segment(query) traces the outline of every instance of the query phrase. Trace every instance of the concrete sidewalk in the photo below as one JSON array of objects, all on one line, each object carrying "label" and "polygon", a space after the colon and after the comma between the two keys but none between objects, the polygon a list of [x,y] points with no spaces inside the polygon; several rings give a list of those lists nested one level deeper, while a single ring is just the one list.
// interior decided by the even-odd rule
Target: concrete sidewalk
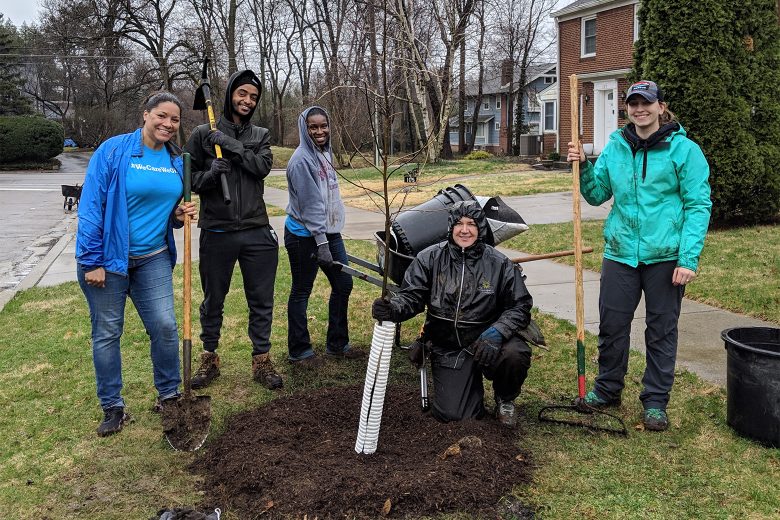
[{"label": "concrete sidewalk", "polygon": [[[683,303],[679,326],[678,366],[683,366],[714,384],[725,385],[726,371],[726,353],[720,335],[722,330],[733,327],[778,326],[685,299]],[[575,323],[574,268],[545,259],[522,264],[527,277],[526,283],[534,299],[534,304],[540,311]],[[69,222],[66,232],[15,290],[20,290],[35,286],[49,286],[75,280],[75,242],[76,221]],[[571,221],[571,192],[501,198],[509,205],[518,211],[529,225]],[[383,228],[384,215],[347,206],[344,237],[352,239],[373,239],[374,232]],[[584,274],[585,311],[586,330],[598,334],[598,310],[599,274],[587,270]],[[644,350],[644,302],[641,301],[632,326],[631,343],[633,348]],[[266,203],[283,208],[287,206],[287,191],[265,187]],[[595,208],[582,203],[582,219],[604,219],[609,211],[609,205]],[[193,259],[197,261],[199,229],[193,226]],[[280,234],[284,225],[284,217],[272,217],[271,224]],[[524,252],[498,248],[511,258],[526,256]],[[177,246],[181,252],[183,231],[176,230]],[[13,295],[3,293],[0,297],[0,309]]]}]

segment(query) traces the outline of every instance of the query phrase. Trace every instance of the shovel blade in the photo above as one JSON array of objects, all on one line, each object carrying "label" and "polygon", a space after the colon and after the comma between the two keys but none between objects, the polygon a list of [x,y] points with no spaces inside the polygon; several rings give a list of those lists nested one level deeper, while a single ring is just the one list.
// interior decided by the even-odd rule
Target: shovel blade
[{"label": "shovel blade", "polygon": [[184,397],[175,402],[163,407],[162,414],[162,424],[164,433],[169,444],[174,450],[183,451],[195,451],[203,445],[209,433],[211,417],[211,411],[210,396],[192,396]]},{"label": "shovel blade", "polygon": [[209,88],[208,83],[199,85],[195,92],[193,104],[193,110],[207,110],[206,94],[205,89]]}]

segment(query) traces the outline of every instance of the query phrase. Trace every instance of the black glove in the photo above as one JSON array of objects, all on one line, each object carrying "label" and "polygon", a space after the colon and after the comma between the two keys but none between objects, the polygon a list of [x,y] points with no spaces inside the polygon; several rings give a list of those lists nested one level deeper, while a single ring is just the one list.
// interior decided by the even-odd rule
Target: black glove
[{"label": "black glove", "polygon": [[222,148],[229,148],[231,144],[232,139],[226,135],[222,131],[216,130],[210,132],[205,136],[204,141],[207,146],[213,148],[216,144]]},{"label": "black glove", "polygon": [[429,344],[423,343],[420,339],[416,339],[415,341],[408,346],[408,352],[407,354],[410,361],[418,368],[422,367],[425,361],[426,355],[430,348]]},{"label": "black glove", "polygon": [[490,327],[480,335],[480,336],[471,346],[474,353],[474,359],[482,368],[489,368],[493,366],[498,359],[503,343],[503,337],[494,327]]},{"label": "black glove", "polygon": [[372,305],[372,317],[379,321],[389,321],[394,322],[395,320],[393,306],[389,299],[381,298],[377,298]]},{"label": "black glove", "polygon": [[316,261],[320,267],[333,267],[334,260],[330,251],[328,242],[318,245],[316,253]]},{"label": "black glove", "polygon": [[231,171],[231,166],[230,162],[226,159],[222,158],[218,158],[213,161],[211,165],[210,172],[214,179],[217,184],[219,184],[219,177],[222,175],[228,175]]}]

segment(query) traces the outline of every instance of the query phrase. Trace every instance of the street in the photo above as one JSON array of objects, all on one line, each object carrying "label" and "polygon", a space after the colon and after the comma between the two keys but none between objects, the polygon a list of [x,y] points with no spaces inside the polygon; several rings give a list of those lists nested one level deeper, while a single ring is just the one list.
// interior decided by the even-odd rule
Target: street
[{"label": "street", "polygon": [[63,234],[76,217],[75,211],[68,214],[63,208],[64,198],[61,193],[61,184],[82,184],[91,152],[62,153],[58,158],[62,162],[61,170],[54,172],[39,172],[35,171],[15,172],[0,172],[0,291],[15,287],[29,272]]}]

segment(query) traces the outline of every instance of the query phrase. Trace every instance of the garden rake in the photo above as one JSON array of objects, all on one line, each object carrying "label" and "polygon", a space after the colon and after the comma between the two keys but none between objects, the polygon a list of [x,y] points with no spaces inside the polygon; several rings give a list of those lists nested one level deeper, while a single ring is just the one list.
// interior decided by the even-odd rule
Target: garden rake
[{"label": "garden rake", "polygon": [[[586,386],[585,369],[584,293],[583,284],[581,221],[580,202],[579,161],[574,161],[572,165],[575,274],[576,332],[577,338],[576,342],[578,385],[578,397],[572,405],[547,405],[540,410],[538,417],[540,421],[585,427],[590,429],[627,435],[628,431],[622,419],[617,416],[590,406],[585,403]],[[578,81],[576,74],[569,76],[571,93],[571,118],[572,140],[575,148],[579,149],[579,117],[578,108],[579,104]]]}]

